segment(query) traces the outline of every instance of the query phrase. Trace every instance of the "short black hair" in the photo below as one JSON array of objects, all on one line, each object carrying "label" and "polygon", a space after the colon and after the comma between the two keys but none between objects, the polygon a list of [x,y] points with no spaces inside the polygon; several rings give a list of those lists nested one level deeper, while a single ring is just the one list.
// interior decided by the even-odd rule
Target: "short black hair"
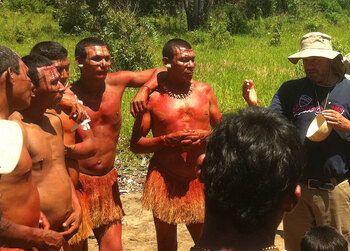
[{"label": "short black hair", "polygon": [[233,228],[243,234],[260,230],[265,226],[277,210],[281,209],[283,199],[288,195],[293,195],[298,182],[301,176],[304,157],[299,135],[295,127],[282,115],[261,107],[254,107],[241,110],[234,114],[227,114],[225,118],[213,131],[208,140],[205,161],[201,171],[204,184],[206,211],[217,222],[224,232],[228,227]]},{"label": "short black hair", "polygon": [[67,58],[68,54],[68,52],[60,43],[53,41],[44,41],[36,44],[31,50],[30,55],[36,54],[39,55],[44,56],[49,59],[51,60],[55,60]]},{"label": "short black hair", "polygon": [[185,40],[176,38],[177,39],[172,39],[170,40],[164,45],[162,53],[163,53],[163,57],[168,57],[166,58],[172,59],[174,55],[173,47],[180,47],[188,49],[192,49],[191,45],[186,41]]},{"label": "short black hair", "polygon": [[20,72],[20,63],[19,61],[20,57],[13,51],[9,48],[5,46],[0,45],[0,76],[10,67],[12,68],[14,72],[18,75]]},{"label": "short black hair", "polygon": [[301,241],[301,251],[348,251],[348,243],[344,237],[334,228],[330,226],[317,226],[312,228],[305,233]]},{"label": "short black hair", "polygon": [[36,87],[39,87],[40,86],[38,73],[37,68],[43,67],[44,66],[48,66],[52,65],[52,61],[49,59],[43,56],[35,54],[31,55],[29,55],[22,57],[22,61],[25,63],[28,68],[28,75],[32,82]]},{"label": "short black hair", "polygon": [[98,38],[94,37],[87,37],[89,38],[85,38],[78,42],[78,43],[75,48],[75,57],[80,57],[81,59],[85,59],[87,55],[87,53],[85,47],[92,46],[106,46],[106,43],[102,40]]}]

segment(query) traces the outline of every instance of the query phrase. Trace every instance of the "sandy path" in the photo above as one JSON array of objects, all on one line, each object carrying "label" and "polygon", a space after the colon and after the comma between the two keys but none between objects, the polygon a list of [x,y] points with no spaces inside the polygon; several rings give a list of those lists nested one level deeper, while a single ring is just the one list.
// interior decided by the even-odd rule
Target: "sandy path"
[{"label": "sandy path", "polygon": [[[123,231],[122,236],[124,251],[156,251],[157,249],[156,237],[155,232],[152,214],[148,211],[142,210],[140,200],[141,196],[141,192],[135,192],[121,195],[123,207],[127,215],[123,218]],[[188,251],[190,247],[194,245],[192,240],[184,224],[178,225],[178,251]],[[282,233],[282,225],[280,225],[278,233],[276,236],[276,244],[280,250],[284,250],[283,240],[279,234]],[[89,251],[98,251],[98,247],[95,239],[91,236],[89,239]]]}]

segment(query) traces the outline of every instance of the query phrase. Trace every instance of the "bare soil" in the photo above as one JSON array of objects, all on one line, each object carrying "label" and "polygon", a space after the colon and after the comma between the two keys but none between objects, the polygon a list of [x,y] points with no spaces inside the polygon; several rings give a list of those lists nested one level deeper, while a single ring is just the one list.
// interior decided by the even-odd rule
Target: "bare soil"
[{"label": "bare soil", "polygon": [[[153,220],[152,213],[141,208],[141,191],[137,191],[133,192],[127,193],[121,195],[121,198],[126,215],[123,220],[123,229],[122,238],[124,251],[150,251],[157,250],[156,237]],[[185,226],[184,224],[178,225],[178,251],[188,251],[194,244]],[[283,228],[281,224],[277,233],[275,243],[279,248],[280,250],[284,250],[283,240],[280,235],[283,235]],[[94,251],[98,251],[98,246],[96,241],[93,236],[89,236],[89,250]]]}]

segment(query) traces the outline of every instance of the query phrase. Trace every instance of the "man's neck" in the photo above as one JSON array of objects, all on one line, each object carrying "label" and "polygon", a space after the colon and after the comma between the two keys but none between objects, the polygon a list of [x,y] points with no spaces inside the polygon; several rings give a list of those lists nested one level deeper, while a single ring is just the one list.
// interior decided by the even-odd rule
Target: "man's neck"
[{"label": "man's neck", "polygon": [[192,81],[190,82],[182,82],[182,83],[174,78],[172,78],[168,76],[167,80],[165,82],[165,86],[170,90],[175,93],[187,93],[192,83]]},{"label": "man's neck", "polygon": [[249,234],[243,234],[234,229],[226,229],[223,231],[218,230],[222,228],[216,224],[218,223],[207,218],[204,227],[202,235],[197,245],[204,248],[218,249],[223,248],[235,250],[257,250],[272,246],[274,245],[274,241],[277,227],[273,226],[267,227],[253,233],[249,232]]},{"label": "man's neck", "polygon": [[316,82],[315,84],[326,87],[330,87],[335,85],[339,82],[341,81],[342,77],[337,76],[333,75],[331,76],[330,76],[329,80],[324,82],[318,82],[318,83]]},{"label": "man's neck", "polygon": [[40,124],[43,118],[43,115],[47,109],[48,108],[43,107],[38,103],[33,100],[30,106],[30,107],[20,112],[23,116],[24,123],[25,122],[32,122],[36,124]]},{"label": "man's neck", "polygon": [[91,78],[88,76],[82,75],[80,79],[73,85],[73,89],[75,84],[77,88],[78,89],[85,93],[91,94],[95,94],[101,92],[104,88],[105,90],[105,83],[106,79],[101,79]]}]

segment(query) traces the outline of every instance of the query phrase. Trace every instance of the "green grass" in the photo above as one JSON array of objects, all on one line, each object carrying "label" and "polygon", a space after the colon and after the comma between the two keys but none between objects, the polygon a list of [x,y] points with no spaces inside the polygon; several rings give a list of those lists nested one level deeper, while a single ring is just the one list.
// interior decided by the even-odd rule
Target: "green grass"
[{"label": "green grass", "polygon": [[[313,13],[312,17],[297,21],[287,16],[280,16],[261,20],[260,24],[256,24],[256,33],[249,35],[236,35],[225,41],[221,41],[223,46],[218,46],[218,41],[207,40],[202,43],[192,43],[196,39],[193,33],[186,32],[163,35],[159,35],[150,49],[154,55],[154,63],[158,68],[162,66],[161,48],[167,40],[176,37],[183,38],[191,42],[195,51],[197,63],[194,79],[211,84],[216,94],[220,108],[223,113],[233,112],[246,106],[241,94],[241,87],[244,79],[253,79],[260,99],[260,105],[268,106],[274,93],[283,82],[290,79],[302,77],[304,73],[301,64],[293,65],[286,58],[300,49],[299,41],[302,35],[310,31],[310,25],[318,27],[319,31],[329,34],[333,37],[334,47],[344,53],[350,52],[350,18],[343,18],[335,25],[326,20],[321,14]],[[79,75],[78,69],[74,62],[74,46],[82,37],[71,36],[62,34],[50,14],[22,14],[5,11],[0,16],[0,24],[3,31],[0,35],[0,43],[13,49],[21,56],[28,54],[32,46],[40,41],[53,40],[60,42],[68,49],[72,76],[75,80]],[[117,150],[117,162],[137,167],[142,160],[142,156],[136,157],[128,151],[128,141],[130,137],[134,120],[129,113],[129,103],[138,90],[130,89],[125,92],[122,103],[123,124],[121,134],[121,141]],[[269,46],[273,35],[271,28],[276,23],[281,23],[280,40],[281,44],[277,46]]]}]

